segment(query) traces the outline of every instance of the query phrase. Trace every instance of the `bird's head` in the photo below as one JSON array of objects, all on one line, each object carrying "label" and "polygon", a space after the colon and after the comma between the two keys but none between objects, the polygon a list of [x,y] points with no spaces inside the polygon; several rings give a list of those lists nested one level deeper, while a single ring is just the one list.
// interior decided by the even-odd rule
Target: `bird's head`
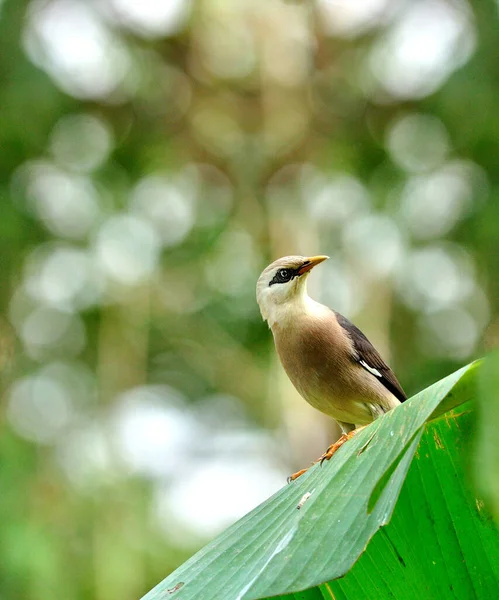
[{"label": "bird's head", "polygon": [[322,255],[309,257],[299,256],[289,256],[278,259],[265,268],[257,281],[257,299],[263,319],[269,321],[269,325],[272,325],[278,310],[288,304],[299,301],[306,295],[306,279],[311,269],[330,257]]}]

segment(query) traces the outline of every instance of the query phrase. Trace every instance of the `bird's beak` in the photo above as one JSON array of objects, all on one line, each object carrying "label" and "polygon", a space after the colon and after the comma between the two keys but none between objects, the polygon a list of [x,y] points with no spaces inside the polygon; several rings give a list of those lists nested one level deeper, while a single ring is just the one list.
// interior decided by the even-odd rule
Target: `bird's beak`
[{"label": "bird's beak", "polygon": [[308,257],[298,271],[298,275],[301,275],[309,271],[317,265],[328,259],[330,257],[323,255]]}]

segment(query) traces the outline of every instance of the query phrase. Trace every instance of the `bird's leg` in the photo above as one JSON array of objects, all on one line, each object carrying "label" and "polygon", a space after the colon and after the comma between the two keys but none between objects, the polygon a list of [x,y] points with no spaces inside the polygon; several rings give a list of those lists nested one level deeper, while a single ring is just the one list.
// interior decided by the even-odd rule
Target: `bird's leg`
[{"label": "bird's leg", "polygon": [[325,453],[321,456],[317,462],[323,463],[326,460],[330,460],[331,458],[344,443],[350,439],[357,433],[366,426],[361,426],[345,434],[342,434],[339,439],[328,448]]},{"label": "bird's leg", "polygon": [[[338,440],[330,446],[322,456],[316,461],[312,464],[317,464],[319,461],[321,465],[325,460],[329,460],[335,453],[347,440],[351,439],[354,435],[365,427],[364,425],[353,430],[346,434],[342,434]],[[288,483],[296,479],[305,473],[309,469],[302,469],[288,477]]]}]

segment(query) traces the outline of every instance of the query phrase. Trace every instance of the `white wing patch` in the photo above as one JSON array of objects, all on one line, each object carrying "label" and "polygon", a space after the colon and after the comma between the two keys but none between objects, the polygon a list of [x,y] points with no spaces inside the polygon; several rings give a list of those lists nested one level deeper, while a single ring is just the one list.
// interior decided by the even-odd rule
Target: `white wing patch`
[{"label": "white wing patch", "polygon": [[382,378],[382,374],[376,369],[368,365],[364,360],[360,360],[359,363],[368,371],[375,376],[379,378]]}]

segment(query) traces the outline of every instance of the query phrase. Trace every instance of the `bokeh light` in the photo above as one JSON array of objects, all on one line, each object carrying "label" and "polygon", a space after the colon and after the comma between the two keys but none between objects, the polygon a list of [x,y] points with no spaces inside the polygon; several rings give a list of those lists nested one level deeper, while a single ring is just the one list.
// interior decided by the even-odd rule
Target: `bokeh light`
[{"label": "bokeh light", "polygon": [[31,60],[49,73],[63,90],[79,98],[105,98],[117,91],[124,82],[127,70],[130,66],[130,58],[125,45],[111,31],[102,21],[90,5],[74,0],[52,0],[48,2],[34,0],[31,4],[28,17],[28,25],[25,32],[25,46]]},{"label": "bokeh light", "polygon": [[108,219],[98,231],[95,242],[95,251],[99,265],[105,274],[114,281],[128,285],[135,285],[152,276],[158,263],[160,248],[160,240],[152,225],[142,219],[128,215],[116,215]]},{"label": "bokeh light", "polygon": [[56,124],[52,132],[50,143],[50,148],[55,159],[58,164],[73,170],[85,172],[97,169],[106,161],[112,149],[113,143],[113,136],[107,123],[91,114],[79,114],[64,117]]},{"label": "bokeh light", "polygon": [[41,220],[50,232],[57,236],[73,239],[85,238],[98,221],[101,213],[98,193],[92,182],[87,176],[69,172],[48,162],[39,160],[27,163],[21,166],[16,176],[16,185],[24,189],[27,197],[28,206]]},{"label": "bokeh light", "polygon": [[59,379],[52,377],[47,373],[41,372],[35,375],[21,379],[11,388],[8,410],[8,414],[10,422],[16,431],[26,439],[40,443],[47,443],[52,442],[68,427],[71,417],[71,394],[70,389],[66,388]]},{"label": "bokeh light", "polygon": [[370,66],[375,77],[384,90],[393,97],[407,99],[424,97],[435,91],[452,72],[468,60],[475,47],[475,34],[470,11],[464,2],[448,2],[444,0],[423,0],[408,6],[397,19],[387,33],[374,47],[370,57]]},{"label": "bokeh light", "polygon": [[138,34],[148,37],[161,37],[175,33],[183,26],[189,15],[191,4],[190,0],[170,0],[164,3],[158,2],[154,0],[145,0],[139,3],[129,0],[106,0],[105,4],[108,4],[108,9],[114,17]]},{"label": "bokeh light", "polygon": [[186,186],[171,180],[167,175],[158,174],[149,176],[138,182],[132,193],[131,202],[131,211],[147,219],[157,232],[164,246],[173,246],[182,242],[191,230],[195,223],[196,195],[196,189],[186,189]]},{"label": "bokeh light", "polygon": [[448,135],[442,123],[434,117],[422,114],[407,114],[397,120],[390,129],[387,136],[387,146],[394,162],[409,172],[424,172],[441,165],[449,150],[449,144]]}]

